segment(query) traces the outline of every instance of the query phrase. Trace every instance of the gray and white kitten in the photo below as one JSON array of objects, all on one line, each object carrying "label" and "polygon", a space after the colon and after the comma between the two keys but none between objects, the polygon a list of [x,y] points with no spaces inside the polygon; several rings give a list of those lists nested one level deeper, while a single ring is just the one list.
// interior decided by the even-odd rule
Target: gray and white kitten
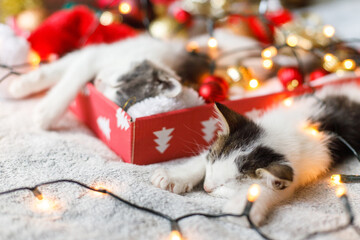
[{"label": "gray and white kitten", "polygon": [[[243,186],[248,186],[255,182],[262,185],[261,193],[250,212],[252,220],[258,225],[262,224],[268,213],[275,205],[291,197],[297,188],[313,181],[326,172],[335,164],[351,156],[351,152],[334,134],[340,135],[353,146],[356,150],[360,150],[360,87],[354,84],[340,87],[327,87],[315,94],[317,98],[309,96],[302,97],[295,101],[291,107],[287,107],[282,104],[266,112],[259,118],[252,120],[233,111],[222,104],[216,103],[215,108],[218,115],[222,130],[214,144],[206,151],[183,164],[168,169],[160,168],[153,173],[151,181],[155,186],[178,194],[191,191],[193,187],[203,181],[203,189],[212,195],[231,198],[224,208],[224,212],[237,213],[242,213],[246,200],[245,192],[238,190]],[[315,126],[318,132],[312,130]]]}]

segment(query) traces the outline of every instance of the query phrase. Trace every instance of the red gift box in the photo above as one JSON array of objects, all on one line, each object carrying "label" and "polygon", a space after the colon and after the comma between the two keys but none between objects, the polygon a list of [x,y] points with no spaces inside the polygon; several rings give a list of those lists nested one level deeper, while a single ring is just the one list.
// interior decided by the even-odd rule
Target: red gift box
[{"label": "red gift box", "polygon": [[[126,162],[142,165],[156,163],[183,157],[187,157],[198,154],[199,152],[214,141],[219,129],[217,121],[215,118],[213,104],[209,104],[191,108],[173,111],[146,117],[137,118],[134,122],[129,115],[118,106],[95,89],[93,85],[89,83],[84,90],[80,92],[75,100],[70,107],[77,117],[92,129],[97,136]],[[283,92],[256,97],[246,98],[234,101],[227,101],[221,102],[230,108],[240,113],[244,113],[256,109],[265,109],[270,107],[289,97],[313,91],[307,87],[303,87],[291,92]],[[355,79],[347,79],[325,85],[342,83],[353,81],[360,83],[360,78]],[[317,88],[324,86],[320,84]]]}]

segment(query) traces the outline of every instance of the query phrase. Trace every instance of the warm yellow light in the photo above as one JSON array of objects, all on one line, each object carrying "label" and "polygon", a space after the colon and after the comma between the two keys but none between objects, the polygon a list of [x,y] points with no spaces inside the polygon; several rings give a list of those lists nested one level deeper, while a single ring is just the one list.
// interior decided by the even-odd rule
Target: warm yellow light
[{"label": "warm yellow light", "polygon": [[189,52],[198,52],[199,50],[199,46],[197,42],[195,41],[190,41],[186,46],[186,50]]},{"label": "warm yellow light", "polygon": [[331,176],[331,182],[336,185],[342,184],[341,183],[341,175],[339,174],[335,174]]},{"label": "warm yellow light", "polygon": [[288,107],[292,106],[293,102],[293,100],[290,96],[289,98],[286,98],[283,102],[283,104],[287,107]]},{"label": "warm yellow light", "polygon": [[333,26],[329,25],[325,25],[323,28],[323,34],[328,38],[330,38],[334,36],[335,32],[335,28]]},{"label": "warm yellow light", "polygon": [[127,14],[131,12],[132,8],[130,4],[125,2],[121,3],[119,6],[119,10],[121,14]]},{"label": "warm yellow light", "polygon": [[298,37],[295,35],[292,34],[288,36],[286,40],[287,45],[291,47],[295,47],[298,43]]},{"label": "warm yellow light", "polygon": [[[93,188],[97,190],[106,190],[106,187],[100,184],[96,185],[93,187]],[[96,191],[92,191],[93,194],[97,196],[101,196],[107,194],[105,193],[104,193]]]},{"label": "warm yellow light", "polygon": [[172,230],[174,231],[171,231],[169,238],[169,240],[182,240],[182,237],[180,232],[176,230]]},{"label": "warm yellow light", "polygon": [[252,184],[248,190],[247,196],[247,200],[250,202],[255,202],[259,196],[260,194],[260,186],[257,184]]},{"label": "warm yellow light", "polygon": [[36,199],[36,208],[42,211],[46,211],[51,210],[55,208],[55,203],[47,199],[44,199],[40,200]]},{"label": "warm yellow light", "polygon": [[218,44],[217,40],[213,37],[210,37],[208,41],[208,46],[211,48],[216,48]]},{"label": "warm yellow light", "polygon": [[41,59],[38,53],[32,50],[31,50],[28,56],[28,60],[31,65],[31,66],[35,67],[39,65],[41,61]]},{"label": "warm yellow light", "polygon": [[348,59],[344,60],[342,64],[343,66],[346,70],[351,70],[355,69],[356,65],[355,61],[351,59]]},{"label": "warm yellow light", "polygon": [[106,26],[112,24],[114,20],[114,17],[112,13],[108,11],[106,11],[102,13],[99,20],[102,25]]},{"label": "warm yellow light", "polygon": [[313,136],[318,136],[319,132],[317,128],[314,126],[307,126],[306,128],[305,126],[305,131]]},{"label": "warm yellow light", "polygon": [[346,193],[346,188],[344,186],[340,185],[336,190],[336,196],[340,198],[341,197],[345,195]]},{"label": "warm yellow light", "polygon": [[241,78],[240,73],[237,68],[233,67],[231,67],[227,69],[227,73],[234,82],[238,82],[240,79]]},{"label": "warm yellow light", "polygon": [[271,58],[277,55],[277,48],[273,46],[269,46],[271,47],[268,47],[262,50],[261,55],[264,58]]},{"label": "warm yellow light", "polygon": [[266,69],[271,69],[273,66],[273,61],[270,59],[264,59],[262,63],[263,67]]},{"label": "warm yellow light", "polygon": [[258,87],[259,83],[257,79],[251,79],[249,82],[249,86],[254,89]]},{"label": "warm yellow light", "polygon": [[335,60],[335,56],[333,54],[329,53],[328,53],[324,55],[324,60],[325,62],[329,62]]}]

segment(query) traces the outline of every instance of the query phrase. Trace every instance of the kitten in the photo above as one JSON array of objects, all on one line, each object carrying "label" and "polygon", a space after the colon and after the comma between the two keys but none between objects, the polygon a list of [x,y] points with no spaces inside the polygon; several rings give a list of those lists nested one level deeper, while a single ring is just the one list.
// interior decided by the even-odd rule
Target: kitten
[{"label": "kitten", "polygon": [[[179,40],[163,41],[152,38],[144,34],[111,44],[102,44],[89,46],[81,50],[71,53],[52,63],[45,65],[34,71],[20,77],[10,84],[9,89],[10,94],[16,98],[22,98],[54,86],[36,108],[33,116],[34,122],[39,128],[49,129],[62,115],[81,88],[88,82],[95,78],[95,83],[104,94],[122,107],[130,96],[136,95],[137,101],[155,95],[176,96],[181,90],[177,81],[181,80],[185,85],[194,86],[203,74],[209,71],[209,59],[197,55],[189,54],[185,51],[185,43]],[[216,30],[215,34],[219,40],[219,48],[225,51],[240,47],[253,47],[257,45],[255,41],[245,37],[238,36],[223,30]],[[224,64],[234,63],[235,57],[244,56],[248,53],[240,52],[218,62]],[[204,35],[195,39],[200,47],[206,46],[208,37]],[[130,85],[141,87],[144,91],[134,92]],[[121,82],[129,82],[129,84],[123,84],[119,90],[113,87],[119,86]],[[152,86],[153,81],[157,83],[158,88]],[[129,80],[137,77],[135,83]],[[145,91],[146,86],[150,91]],[[147,80],[150,76],[151,81]]]},{"label": "kitten", "polygon": [[[183,164],[169,169],[159,168],[152,174],[151,181],[155,186],[178,194],[191,191],[193,187],[203,181],[203,189],[212,195],[230,198],[223,211],[234,213],[242,213],[247,197],[238,189],[243,185],[248,185],[254,182],[262,183],[262,190],[250,213],[252,220],[258,225],[262,224],[268,212],[275,205],[291,197],[296,189],[316,179],[321,175],[325,173],[335,164],[351,156],[351,152],[334,134],[340,135],[353,146],[356,150],[360,149],[360,87],[352,84],[340,88],[327,87],[316,93],[316,97],[310,96],[304,96],[297,99],[291,107],[280,105],[266,112],[259,118],[252,120],[233,111],[222,104],[216,103],[215,107],[220,123],[222,131],[212,146],[206,151]],[[311,127],[316,127],[318,132],[311,130]]]}]

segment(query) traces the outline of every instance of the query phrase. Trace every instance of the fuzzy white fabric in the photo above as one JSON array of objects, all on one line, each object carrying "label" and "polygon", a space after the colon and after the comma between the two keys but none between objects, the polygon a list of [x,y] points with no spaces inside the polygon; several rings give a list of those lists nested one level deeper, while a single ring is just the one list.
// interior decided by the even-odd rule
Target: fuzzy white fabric
[{"label": "fuzzy white fabric", "polygon": [[[62,178],[76,179],[88,184],[105,183],[109,189],[129,200],[140,205],[155,209],[174,217],[193,212],[220,212],[226,200],[210,196],[198,187],[194,192],[180,196],[156,188],[150,183],[149,178],[154,169],[160,166],[167,166],[180,163],[181,161],[145,166],[137,166],[124,163],[113,153],[69,112],[57,125],[57,131],[44,131],[35,129],[30,117],[38,98],[21,101],[0,101],[0,182],[0,191],[23,186],[30,186],[40,182]],[[129,207],[106,196],[94,196],[87,191],[76,186],[65,183],[41,188],[44,196],[53,197],[58,201],[58,208],[51,212],[40,212],[34,209],[35,199],[31,192],[20,192],[0,197],[0,239],[30,240],[35,239],[49,240],[108,239],[166,239],[169,233],[169,224],[164,220]],[[334,190],[327,184],[332,173],[359,174],[360,164],[354,159],[328,173],[315,183],[297,192],[293,199],[277,208],[269,217],[267,224],[261,229],[274,239],[302,239],[307,233],[336,227],[346,222],[346,214],[340,201],[335,197]],[[209,219],[202,217],[194,217],[183,221],[180,225],[185,237],[190,240],[221,239],[261,239],[254,231],[242,226],[242,220],[235,223],[226,219]],[[357,1],[339,1],[330,8],[322,7],[315,8],[327,16],[341,15],[343,19],[333,18],[326,22],[339,24],[347,19],[349,23],[353,23],[360,5]],[[348,184],[349,197],[356,216],[356,223],[360,226],[360,184]],[[348,229],[340,232],[315,238],[335,240],[340,239],[354,240],[359,238],[352,229]]]},{"label": "fuzzy white fabric", "polygon": [[[39,99],[32,99],[23,101],[0,101],[0,178],[1,184],[0,191],[23,186],[30,186],[45,181],[63,178],[75,179],[88,184],[103,183],[111,190],[134,203],[161,211],[173,217],[192,212],[220,212],[226,200],[210,196],[199,187],[195,191],[181,196],[156,188],[150,183],[149,178],[154,169],[160,166],[167,166],[180,163],[181,161],[145,166],[138,166],[124,163],[113,153],[70,113],[60,120],[55,131],[44,131],[35,129],[29,116]],[[41,188],[44,195],[58,201],[58,208],[50,212],[40,212],[34,209],[35,199],[32,193],[24,191],[0,197],[0,239],[41,239],[45,240],[110,239],[166,239],[169,233],[169,224],[164,220],[129,207],[106,196],[95,196],[87,191],[76,186],[65,183]],[[275,210],[262,230],[275,239],[301,239],[309,232],[338,226],[346,221],[346,215],[343,206],[328,183],[331,173],[359,174],[360,164],[353,160],[329,173],[317,182],[299,191],[291,200]],[[226,219],[213,220],[202,217],[195,217],[184,221],[180,224],[187,239],[261,239],[255,232],[243,226],[243,221],[233,222]],[[348,184],[349,197],[356,215],[360,217],[360,184]],[[351,229],[314,239],[359,239]],[[355,222],[360,225],[358,217]]]},{"label": "fuzzy white fabric", "polygon": [[0,64],[4,64],[12,66],[13,65],[26,63],[28,55],[30,48],[30,46],[26,39],[22,37],[16,36],[13,30],[8,26],[0,23]]},{"label": "fuzzy white fabric", "polygon": [[135,104],[128,109],[127,113],[134,119],[138,118],[171,111],[203,105],[205,102],[203,98],[199,96],[199,95],[193,88],[183,87],[182,92],[177,96],[173,98],[168,97],[164,96],[158,96],[146,99],[140,102]]}]

